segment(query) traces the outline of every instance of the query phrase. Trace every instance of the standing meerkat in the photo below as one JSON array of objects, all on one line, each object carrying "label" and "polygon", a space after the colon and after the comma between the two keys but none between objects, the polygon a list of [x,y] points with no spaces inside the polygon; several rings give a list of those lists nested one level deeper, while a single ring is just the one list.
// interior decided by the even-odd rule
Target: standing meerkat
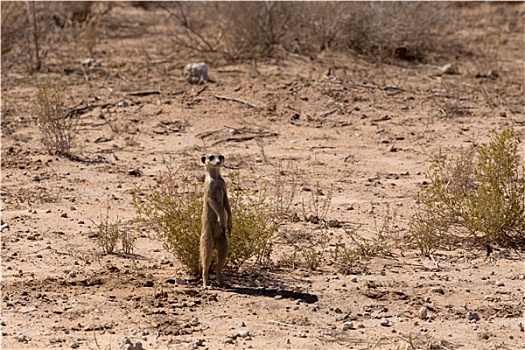
[{"label": "standing meerkat", "polygon": [[205,180],[204,189],[202,221],[202,227],[200,241],[200,257],[202,270],[203,284],[207,288],[209,280],[208,275],[214,248],[218,250],[218,260],[216,269],[219,285],[223,284],[222,270],[226,262],[228,251],[229,239],[226,231],[231,234],[232,224],[231,208],[227,194],[226,184],[220,173],[220,168],[223,166],[225,158],[219,154],[209,154],[202,157],[201,161],[206,167],[207,172]]}]

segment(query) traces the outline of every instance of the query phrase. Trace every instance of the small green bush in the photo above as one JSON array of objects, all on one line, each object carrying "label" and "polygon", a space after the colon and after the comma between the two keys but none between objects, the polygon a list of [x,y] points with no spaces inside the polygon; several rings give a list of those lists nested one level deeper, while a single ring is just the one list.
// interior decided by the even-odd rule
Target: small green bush
[{"label": "small green bush", "polygon": [[511,126],[499,133],[493,132],[489,143],[483,144],[477,149],[473,147],[462,151],[457,158],[449,160],[441,153],[431,165],[428,174],[430,184],[420,192],[418,210],[411,220],[411,239],[426,256],[439,247],[453,247],[467,243],[484,246],[497,245],[504,247],[525,248],[525,180],[524,175],[525,167],[519,158],[518,147],[521,142]]},{"label": "small green bush", "polygon": [[[186,184],[182,187],[177,186],[173,171],[169,170],[160,177],[158,186],[146,194],[142,194],[137,189],[132,195],[132,203],[137,212],[137,219],[146,225],[160,239],[164,242],[164,246],[167,251],[172,252],[189,273],[196,274],[200,273],[199,254],[203,197],[202,186]],[[266,203],[266,188],[259,189],[257,197],[251,196],[248,190],[241,188],[242,179],[238,174],[230,174],[231,181],[228,187],[230,202],[233,218],[233,226],[230,238],[228,261],[230,267],[239,268],[249,259],[254,258],[256,264],[267,264],[271,253],[271,245],[270,240],[277,227],[273,220],[273,211],[271,205]]]}]

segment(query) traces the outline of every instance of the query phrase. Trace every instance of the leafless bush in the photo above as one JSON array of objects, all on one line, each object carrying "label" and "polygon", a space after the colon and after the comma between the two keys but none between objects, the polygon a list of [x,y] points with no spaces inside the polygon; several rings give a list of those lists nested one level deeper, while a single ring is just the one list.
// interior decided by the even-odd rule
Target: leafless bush
[{"label": "leafless bush", "polygon": [[267,2],[232,2],[194,3],[178,2],[164,7],[170,14],[171,21],[179,28],[174,36],[176,43],[190,49],[194,54],[211,61],[218,58],[230,61],[244,60],[265,57],[279,57],[287,53],[291,53],[311,56],[327,49],[344,51],[350,49],[367,56],[382,59],[395,58],[409,60],[423,60],[428,53],[452,47],[447,30],[454,19],[453,12],[448,3],[406,2]]},{"label": "leafless bush", "polygon": [[2,52],[2,69],[3,73],[10,70],[13,66],[20,65],[30,72],[40,71],[43,67],[46,60],[57,45],[67,39],[66,29],[74,27],[83,31],[88,27],[83,24],[92,20],[91,12],[94,2],[67,2],[27,1],[22,2],[16,1],[1,1],[1,30]]},{"label": "leafless bush", "polygon": [[36,123],[42,134],[42,142],[47,151],[51,154],[64,155],[70,155],[70,151],[73,144],[73,140],[78,131],[78,119],[68,112],[65,105],[65,88],[61,85],[59,81],[49,81],[39,84],[34,104],[34,113]]}]

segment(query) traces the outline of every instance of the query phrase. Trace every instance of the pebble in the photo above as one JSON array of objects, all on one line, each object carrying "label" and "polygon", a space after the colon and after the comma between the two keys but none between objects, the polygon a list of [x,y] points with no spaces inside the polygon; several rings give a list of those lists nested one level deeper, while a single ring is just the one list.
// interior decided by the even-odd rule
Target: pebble
[{"label": "pebble", "polygon": [[468,322],[473,323],[479,321],[480,319],[479,315],[477,313],[470,311],[467,314],[467,318]]},{"label": "pebble", "polygon": [[76,349],[80,347],[80,344],[77,342],[73,342],[70,346],[71,349]]},{"label": "pebble", "polygon": [[246,338],[250,336],[249,331],[247,330],[241,330],[243,331],[239,331],[237,334],[238,337]]},{"label": "pebble", "polygon": [[290,338],[285,338],[285,344],[291,344],[291,342]]},{"label": "pebble", "polygon": [[518,325],[518,327],[522,333],[523,331],[524,333],[525,329],[523,322],[519,322]]},{"label": "pebble", "polygon": [[428,310],[426,307],[422,307],[418,312],[418,314],[419,318],[423,320],[427,318]]},{"label": "pebble", "polygon": [[349,315],[347,314],[340,314],[336,316],[336,321],[343,321],[349,318]]},{"label": "pebble", "polygon": [[500,287],[504,286],[504,283],[501,281],[496,281],[495,284],[496,286]]},{"label": "pebble", "polygon": [[5,320],[0,320],[0,326],[6,326],[6,324]]},{"label": "pebble", "polygon": [[389,320],[385,318],[381,318],[380,324],[383,326],[388,326],[389,324]]},{"label": "pebble", "polygon": [[303,331],[299,331],[298,333],[298,337],[301,338],[306,338],[307,336],[305,332]]},{"label": "pebble", "polygon": [[68,275],[70,276],[68,277],[75,278],[76,276],[76,272],[74,271],[70,271]]},{"label": "pebble", "polygon": [[194,350],[201,346],[203,346],[204,342],[204,339],[200,338],[190,343],[188,347],[190,350]]},{"label": "pebble", "polygon": [[234,344],[235,340],[235,338],[233,337],[227,337],[224,342],[226,344]]},{"label": "pebble", "polygon": [[349,321],[345,322],[344,322],[342,326],[342,330],[344,331],[349,330],[354,328],[353,322]]},{"label": "pebble", "polygon": [[78,260],[74,259],[76,260],[73,260],[73,264],[75,265],[79,265],[79,264]]},{"label": "pebble", "polygon": [[17,340],[20,342],[27,342],[27,337],[22,333],[21,333],[17,336]]},{"label": "pebble", "polygon": [[442,67],[441,68],[442,73],[447,74],[457,74],[459,73],[457,65],[454,63],[451,63],[447,64]]}]

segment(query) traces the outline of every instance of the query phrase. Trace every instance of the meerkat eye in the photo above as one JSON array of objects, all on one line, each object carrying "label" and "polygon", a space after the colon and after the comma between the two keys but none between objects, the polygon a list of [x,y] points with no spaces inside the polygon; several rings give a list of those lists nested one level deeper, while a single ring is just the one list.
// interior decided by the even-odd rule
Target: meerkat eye
[{"label": "meerkat eye", "polygon": [[224,156],[220,155],[218,157],[220,162],[224,162]]},{"label": "meerkat eye", "polygon": [[210,161],[213,161],[215,157],[213,156],[215,155],[210,155],[209,158]]}]

